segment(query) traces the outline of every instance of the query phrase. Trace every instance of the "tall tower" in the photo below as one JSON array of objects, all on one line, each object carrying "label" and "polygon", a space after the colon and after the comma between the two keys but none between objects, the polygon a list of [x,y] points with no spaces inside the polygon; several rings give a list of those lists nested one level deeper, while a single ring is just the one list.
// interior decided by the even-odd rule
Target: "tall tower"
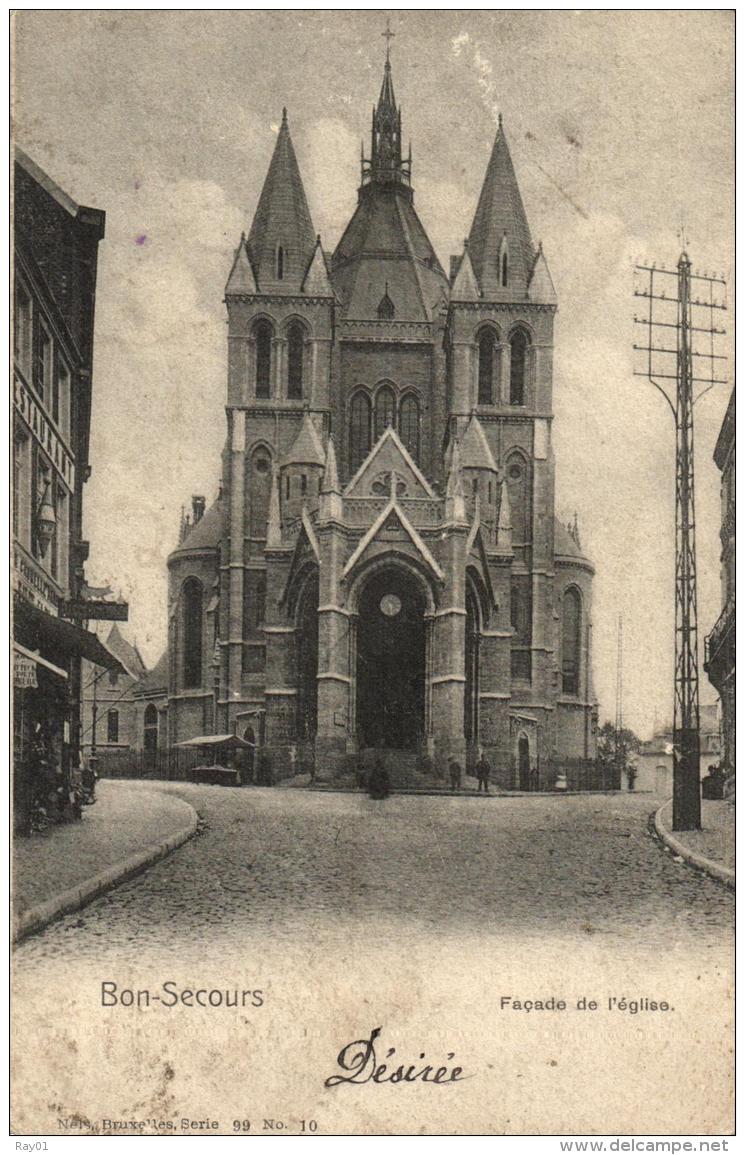
[{"label": "tall tower", "polygon": [[241,236],[225,291],[228,320],[228,435],[223,466],[228,502],[220,594],[220,634],[222,657],[219,681],[219,702],[225,727],[258,710],[266,710],[266,724],[279,736],[293,707],[278,637],[270,630],[291,548],[283,544],[287,525],[318,505],[325,437],[329,423],[330,354],[334,299],[321,242],[314,230],[285,112],[280,129],[248,238]]},{"label": "tall tower", "polygon": [[[553,602],[554,542],[554,459],[551,445],[553,328],[557,299],[542,247],[533,244],[501,116],[469,236],[460,257],[451,260],[451,289],[446,342],[448,369],[448,438],[466,439],[475,449],[483,439],[495,464],[498,481],[509,497],[513,560],[503,626],[512,630],[510,669],[512,702],[536,717],[541,734],[550,734],[546,708],[556,684],[555,625],[544,608]],[[482,517],[496,522],[497,508],[488,512],[488,481],[478,489]],[[545,758],[553,752],[547,736],[539,753]]]}]

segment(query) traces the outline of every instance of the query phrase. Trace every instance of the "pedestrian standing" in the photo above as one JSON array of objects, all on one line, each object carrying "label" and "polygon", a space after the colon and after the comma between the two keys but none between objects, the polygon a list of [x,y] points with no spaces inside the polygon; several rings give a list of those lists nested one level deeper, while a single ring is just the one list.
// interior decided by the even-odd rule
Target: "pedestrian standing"
[{"label": "pedestrian standing", "polygon": [[459,789],[461,784],[461,776],[462,772],[461,767],[457,760],[452,756],[449,761],[449,771],[451,786],[451,791],[455,791]]},{"label": "pedestrian standing", "polygon": [[476,770],[478,781],[478,792],[484,789],[485,794],[489,794],[489,781],[491,770],[490,764],[482,752],[476,766]]},{"label": "pedestrian standing", "polygon": [[370,797],[373,799],[382,801],[390,795],[391,791],[390,777],[387,770],[383,764],[382,760],[378,758],[376,761],[370,774],[368,786]]}]

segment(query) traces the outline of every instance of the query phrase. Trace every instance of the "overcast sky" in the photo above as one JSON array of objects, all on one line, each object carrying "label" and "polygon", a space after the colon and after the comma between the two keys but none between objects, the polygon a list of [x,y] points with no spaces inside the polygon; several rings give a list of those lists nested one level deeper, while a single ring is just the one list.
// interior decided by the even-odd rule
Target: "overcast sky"
[{"label": "overcast sky", "polygon": [[[413,148],[415,205],[444,266],[468,232],[494,137],[498,112],[502,112],[534,240],[541,239],[558,292],[554,388],[557,513],[566,520],[577,510],[583,544],[595,563],[595,678],[602,718],[615,716],[616,616],[625,618],[625,719],[643,735],[672,714],[674,438],[670,412],[649,384],[633,376],[632,265],[640,258],[675,265],[683,223],[693,264],[731,279],[733,198],[733,14],[729,12],[391,12],[393,82]],[[100,248],[90,478],[85,494],[89,582],[111,582],[130,602],[129,635],[153,664],[166,642],[166,556],[176,543],[180,509],[193,492],[216,496],[225,429],[226,337],[223,289],[241,230],[248,231],[285,104],[316,231],[332,250],[355,206],[361,138],[366,140],[382,76],[384,12],[24,12],[16,17],[16,120],[18,142],[76,201],[106,210],[106,237]],[[719,613],[718,473],[710,457],[729,396],[729,386],[713,389],[695,408],[700,644]],[[701,700],[715,700],[704,675]]]}]

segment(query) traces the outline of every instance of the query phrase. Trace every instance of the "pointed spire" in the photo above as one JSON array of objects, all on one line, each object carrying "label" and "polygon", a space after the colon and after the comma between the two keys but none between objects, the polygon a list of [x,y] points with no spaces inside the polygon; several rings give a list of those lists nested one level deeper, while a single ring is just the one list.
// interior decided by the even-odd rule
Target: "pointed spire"
[{"label": "pointed spire", "polygon": [[183,543],[188,533],[190,526],[189,518],[185,511],[185,508],[182,504],[179,529],[179,539],[178,537],[179,545]]},{"label": "pointed spire", "polygon": [[[377,107],[373,109],[370,161],[362,160],[362,184],[376,183],[409,185],[411,174],[411,154],[407,162],[402,159],[401,130],[401,112],[396,106],[389,52],[387,52],[382,83]],[[382,34],[389,39],[395,35],[389,28]]]},{"label": "pointed spire", "polygon": [[536,303],[553,305],[557,304],[557,297],[555,289],[543,251],[542,242],[539,243],[528,286],[528,298]]},{"label": "pointed spire", "polygon": [[247,252],[261,293],[294,293],[298,292],[314,251],[316,239],[305,192],[288,126],[286,109],[283,109],[283,116],[274,151],[258,204],[247,242]]},{"label": "pointed spire", "polygon": [[337,463],[333,437],[329,436],[326,449],[326,456],[322,483],[321,488],[321,493],[340,493],[341,489],[339,483]]},{"label": "pointed spire", "polygon": [[461,448],[462,468],[483,469],[498,473],[498,469],[482,425],[475,413],[473,413],[464,434]]},{"label": "pointed spire", "polygon": [[308,409],[305,408],[301,425],[293,444],[281,460],[281,466],[302,464],[309,465],[324,466],[326,458],[319,436]]},{"label": "pointed spire", "polygon": [[328,269],[319,234],[316,239],[316,244],[313,255],[302,285],[302,292],[308,295],[320,297],[334,297],[333,289],[330,281]]},{"label": "pointed spire", "polygon": [[245,233],[242,233],[239,245],[236,250],[232,267],[225,290],[225,295],[254,295],[258,291],[254,274],[247,254]]},{"label": "pointed spire", "polygon": [[[500,115],[499,125],[469,237],[469,250],[474,270],[485,299],[519,299],[525,296],[535,256],[529,227]],[[506,236],[507,258],[505,269],[501,257],[505,256],[504,241]]]},{"label": "pointed spire", "polygon": [[281,547],[282,543],[279,479],[279,472],[275,465],[273,469],[268,513],[266,549]]},{"label": "pointed spire", "polygon": [[464,252],[454,278],[451,293],[451,300],[472,301],[478,300],[481,294],[471,260],[468,248],[467,239],[464,243]]},{"label": "pointed spire", "polygon": [[467,524],[461,469],[461,459],[459,443],[456,438],[453,443],[450,465],[447,481],[445,507],[445,518],[448,523]]},{"label": "pointed spire", "polygon": [[512,536],[511,511],[507,481],[504,479],[501,486],[501,494],[499,514],[497,528],[497,546],[500,550],[511,551],[512,547]]}]

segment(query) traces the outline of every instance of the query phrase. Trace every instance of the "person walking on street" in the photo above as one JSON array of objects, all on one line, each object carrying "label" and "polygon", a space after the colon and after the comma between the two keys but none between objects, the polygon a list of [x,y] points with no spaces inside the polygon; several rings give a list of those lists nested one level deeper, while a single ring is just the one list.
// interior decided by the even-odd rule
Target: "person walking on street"
[{"label": "person walking on street", "polygon": [[449,771],[451,786],[451,792],[460,789],[462,772],[461,767],[457,760],[452,756],[449,761]]},{"label": "person walking on street", "polygon": [[491,770],[490,764],[482,752],[476,766],[476,770],[478,781],[477,789],[479,793],[483,787],[485,794],[489,794],[489,781]]}]

